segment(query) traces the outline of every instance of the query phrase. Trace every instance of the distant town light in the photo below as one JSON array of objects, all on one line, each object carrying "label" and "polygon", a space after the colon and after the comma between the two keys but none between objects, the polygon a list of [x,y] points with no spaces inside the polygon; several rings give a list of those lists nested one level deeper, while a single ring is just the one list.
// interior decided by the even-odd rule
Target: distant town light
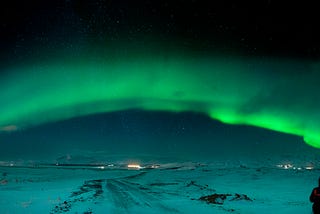
[{"label": "distant town light", "polygon": [[142,167],[138,164],[128,164],[128,166],[126,167],[133,169],[141,169]]}]

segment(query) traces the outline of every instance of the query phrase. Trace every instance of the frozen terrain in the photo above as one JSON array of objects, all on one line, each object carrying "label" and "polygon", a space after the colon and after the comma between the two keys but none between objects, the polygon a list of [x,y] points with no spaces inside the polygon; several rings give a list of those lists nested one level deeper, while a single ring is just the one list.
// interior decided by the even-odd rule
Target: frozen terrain
[{"label": "frozen terrain", "polygon": [[196,213],[301,213],[311,213],[311,204],[308,200],[311,189],[315,186],[320,172],[316,167],[302,164],[296,166],[288,163],[267,163],[263,166],[253,163],[225,162],[199,163],[188,162],[184,163],[152,163],[128,166],[126,162],[90,164],[31,164],[7,162],[1,162],[0,173],[0,203],[1,213],[50,213],[54,214],[59,213]]}]

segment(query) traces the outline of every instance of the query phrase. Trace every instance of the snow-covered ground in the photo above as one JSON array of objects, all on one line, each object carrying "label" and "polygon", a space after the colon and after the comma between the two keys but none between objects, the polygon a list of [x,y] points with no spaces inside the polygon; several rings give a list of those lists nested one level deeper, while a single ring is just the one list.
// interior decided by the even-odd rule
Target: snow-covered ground
[{"label": "snow-covered ground", "polygon": [[319,171],[316,167],[312,169],[304,166],[297,166],[281,164],[259,166],[259,164],[240,164],[220,162],[210,163],[165,163],[138,168],[129,169],[126,165],[104,165],[104,167],[88,166],[56,166],[16,167],[12,164],[6,164],[2,163],[0,170],[0,207],[1,213],[116,213],[264,213],[268,214],[273,213],[311,213],[311,203],[307,200],[312,189],[317,183]]}]

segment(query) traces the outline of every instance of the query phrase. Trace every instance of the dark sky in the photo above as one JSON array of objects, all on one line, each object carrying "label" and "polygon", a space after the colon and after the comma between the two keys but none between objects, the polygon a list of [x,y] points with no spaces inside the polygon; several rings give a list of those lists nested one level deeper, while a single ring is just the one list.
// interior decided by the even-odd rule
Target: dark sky
[{"label": "dark sky", "polygon": [[47,57],[58,55],[57,50],[62,49],[71,53],[85,51],[95,46],[109,46],[113,44],[123,44],[132,45],[140,41],[139,45],[152,45],[157,42],[168,47],[176,46],[198,51],[205,51],[223,53],[235,52],[242,55],[254,56],[258,55],[285,56],[314,59],[320,57],[320,36],[318,32],[320,15],[315,4],[304,2],[261,0],[263,1],[200,1],[190,0],[186,1],[180,0],[168,1],[138,0],[134,1],[128,0],[50,0],[44,1],[38,0],[24,1],[12,0],[1,6],[0,43],[2,57],[19,59],[28,57],[43,56],[43,50],[47,51]]},{"label": "dark sky", "polygon": [[[303,2],[263,0],[259,1],[226,1],[140,0],[33,0],[28,1],[13,0],[1,3],[0,10],[0,53],[1,77],[6,76],[5,67],[28,61],[32,62],[68,56],[72,57],[95,55],[111,49],[134,50],[148,47],[152,48],[156,47],[168,52],[178,49],[205,54],[230,54],[254,57],[261,56],[305,59],[315,61],[320,57],[319,13],[316,4]],[[244,153],[255,156],[268,155],[269,153],[282,155],[311,150],[302,141],[301,137],[293,136],[254,127],[226,125],[212,120],[205,116],[192,113],[177,113],[124,111],[113,113],[91,116],[37,126],[26,130],[20,130],[16,132],[0,133],[0,140],[2,144],[0,155],[7,158],[18,158],[23,154],[34,158],[34,154],[41,154],[45,157],[68,153],[73,151],[98,150],[113,152],[153,153],[174,155],[178,153],[182,156],[212,157],[212,155],[229,155]],[[296,76],[303,77],[304,69],[292,69]],[[315,73],[310,77],[316,76],[315,69],[308,69]],[[282,93],[276,99],[282,100]],[[304,93],[299,97],[304,97],[305,90],[300,90]],[[28,144],[20,143],[28,140]],[[295,100],[290,98],[290,104]]]},{"label": "dark sky", "polygon": [[105,161],[109,157],[117,156],[129,158],[144,158],[158,161],[162,158],[172,158],[179,161],[200,160],[256,160],[264,162],[295,159],[299,161],[315,156],[315,151],[310,147],[304,144],[301,137],[281,133],[255,127],[225,124],[215,121],[204,115],[190,112],[180,113],[156,112],[145,112],[137,110],[130,110],[76,118],[64,121],[42,125],[19,131],[0,134],[2,146],[0,153],[3,160],[17,160],[21,159],[32,160],[54,160],[62,156],[70,155],[77,157],[96,157]]}]

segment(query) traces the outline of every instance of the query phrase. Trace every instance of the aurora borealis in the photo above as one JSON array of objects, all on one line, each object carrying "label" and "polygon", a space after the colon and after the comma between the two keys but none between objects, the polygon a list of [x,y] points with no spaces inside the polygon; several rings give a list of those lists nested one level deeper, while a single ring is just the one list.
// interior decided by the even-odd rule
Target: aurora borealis
[{"label": "aurora borealis", "polygon": [[313,195],[319,178],[320,160],[320,56],[319,6],[314,2],[288,2],[267,0],[251,1],[223,0],[35,0],[4,0],[0,8],[0,211],[6,213],[224,213],[310,213],[312,204],[317,205],[317,199],[308,201],[311,190]]},{"label": "aurora borealis", "polygon": [[252,125],[304,137],[305,142],[315,147],[320,147],[320,137],[317,130],[319,129],[318,96],[309,91],[316,91],[319,65],[309,61],[300,61],[264,59],[209,57],[205,58],[195,57],[137,57],[114,61],[94,62],[87,62],[83,60],[65,63],[46,63],[12,68],[12,72],[1,80],[1,87],[0,100],[2,101],[1,130],[6,131],[14,130],[14,127],[26,127],[91,114],[131,109],[158,110],[178,112],[185,111],[200,112],[228,124],[235,124]]},{"label": "aurora borealis", "polygon": [[[309,145],[320,149],[320,117],[319,110],[320,102],[318,81],[320,77],[319,42],[314,30],[319,25],[307,6],[293,5],[292,10],[288,10],[286,5],[282,6],[270,1],[261,1],[249,6],[235,2],[215,3],[207,1],[153,1],[118,1],[60,0],[58,1],[34,1],[27,4],[14,3],[5,10],[1,25],[1,32],[0,123],[0,134],[12,133],[34,127],[84,116],[130,110],[200,113],[226,124],[258,127],[301,137]],[[296,18],[300,10],[308,10],[308,15]]]}]

